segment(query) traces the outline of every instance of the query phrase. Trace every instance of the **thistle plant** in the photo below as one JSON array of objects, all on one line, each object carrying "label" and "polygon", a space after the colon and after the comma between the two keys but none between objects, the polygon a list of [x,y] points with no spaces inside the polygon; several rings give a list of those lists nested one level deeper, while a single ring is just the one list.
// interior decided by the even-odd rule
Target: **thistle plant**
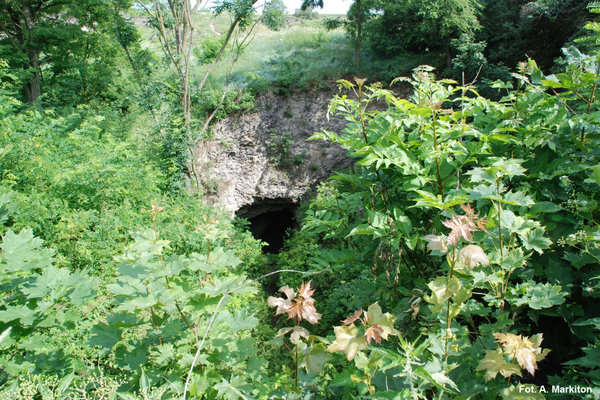
[{"label": "thistle plant", "polygon": [[[289,319],[293,320],[296,324],[292,327],[284,327],[279,330],[277,337],[285,336],[290,332],[290,341],[294,346],[295,373],[294,376],[295,388],[298,389],[299,350],[300,338],[309,339],[310,334],[308,330],[299,325],[301,321],[305,320],[312,324],[317,324],[321,317],[314,306],[314,300],[313,295],[316,290],[311,288],[311,280],[307,283],[302,283],[297,293],[287,285],[280,288],[279,291],[285,295],[285,298],[271,296],[266,300],[269,306],[277,307],[276,314],[287,314]],[[311,354],[311,349],[303,348],[305,354]],[[304,363],[308,368],[308,362]]]}]

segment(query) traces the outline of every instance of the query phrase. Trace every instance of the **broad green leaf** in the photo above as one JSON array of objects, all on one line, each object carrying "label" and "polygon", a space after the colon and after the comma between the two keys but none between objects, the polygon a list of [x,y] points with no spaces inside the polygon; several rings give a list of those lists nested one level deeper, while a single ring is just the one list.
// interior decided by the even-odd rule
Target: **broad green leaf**
[{"label": "broad green leaf", "polygon": [[500,201],[506,204],[525,207],[533,205],[535,203],[531,197],[525,193],[521,191],[514,192],[510,191],[502,196],[499,200]]},{"label": "broad green leaf", "polygon": [[33,269],[43,269],[49,267],[53,260],[53,250],[41,248],[43,242],[41,239],[34,237],[31,229],[24,229],[18,235],[10,230],[4,234],[0,247],[3,251],[1,255],[0,261],[4,260],[6,264],[2,266],[3,273],[8,272],[15,272],[20,275],[24,275],[29,271]]},{"label": "broad green leaf", "polygon": [[116,326],[110,326],[103,323],[99,323],[93,327],[91,332],[93,336],[89,339],[88,344],[95,346],[100,346],[110,350],[121,339],[121,329]]},{"label": "broad green leaf", "polygon": [[530,212],[534,214],[541,213],[554,213],[559,211],[563,208],[554,203],[547,201],[542,201],[544,202],[539,202],[534,204],[530,209]]},{"label": "broad green leaf", "polygon": [[393,212],[394,218],[394,222],[396,226],[403,235],[409,235],[412,230],[412,223],[409,217],[403,214],[400,210],[395,208]]},{"label": "broad green leaf", "polygon": [[361,225],[354,227],[346,237],[350,237],[358,235],[363,235],[374,236],[375,230],[373,227],[367,224],[361,224]]},{"label": "broad green leaf", "polygon": [[22,292],[30,299],[38,298],[42,298],[49,295],[52,293],[57,297],[62,297],[68,288],[62,285],[69,280],[69,271],[65,268],[58,269],[54,266],[49,266],[39,275],[35,276],[32,284],[22,288]]},{"label": "broad green leaf", "polygon": [[232,318],[228,322],[229,325],[233,332],[237,332],[241,330],[247,330],[255,328],[258,324],[259,320],[253,315],[249,315],[246,308],[240,310],[236,310]]},{"label": "broad green leaf", "polygon": [[10,340],[10,333],[12,329],[13,328],[9,326],[8,328],[3,331],[0,335],[0,348],[4,347],[9,344]]},{"label": "broad green leaf", "polygon": [[71,273],[69,280],[72,284],[72,289],[68,296],[71,302],[75,305],[82,305],[95,294],[95,290],[99,284],[98,278],[90,276],[86,272],[79,270]]},{"label": "broad green leaf", "polygon": [[117,361],[117,365],[127,370],[132,372],[136,370],[141,366],[146,365],[148,357],[148,344],[141,342],[135,341],[131,344],[133,348],[128,349],[124,346],[120,346],[115,350],[115,354]]},{"label": "broad green leaf", "polygon": [[35,311],[31,309],[25,305],[7,305],[5,310],[0,310],[0,322],[10,322],[15,320],[19,320],[23,325],[31,325],[34,321]]},{"label": "broad green leaf", "polygon": [[227,268],[234,268],[243,262],[235,255],[235,252],[231,250],[225,250],[220,247],[218,247],[210,253],[209,264],[214,266],[220,270],[223,270]]},{"label": "broad green leaf", "polygon": [[126,253],[130,256],[143,254],[146,253],[158,255],[163,253],[163,249],[168,248],[169,241],[159,240],[158,235],[153,229],[149,228],[143,231],[136,232],[131,235],[134,240]]},{"label": "broad green leaf", "polygon": [[300,367],[305,368],[307,372],[311,373],[316,374],[320,373],[325,363],[329,360],[330,356],[326,351],[325,347],[320,343],[309,347],[307,352],[305,352],[303,361]]},{"label": "broad green leaf", "polygon": [[206,393],[210,386],[210,384],[206,376],[202,375],[194,374],[191,379],[191,383],[189,387],[190,395],[198,397],[202,397]]},{"label": "broad green leaf", "polygon": [[75,373],[71,371],[71,373],[63,377],[59,382],[56,388],[56,392],[58,393],[59,397],[65,395],[75,377]]},{"label": "broad green leaf", "polygon": [[548,283],[538,283],[531,281],[529,281],[522,284],[518,284],[509,290],[507,300],[516,306],[528,305],[531,309],[539,310],[545,308],[549,308],[561,304],[565,301],[565,297],[568,293],[562,292],[561,286]]},{"label": "broad green leaf", "polygon": [[[15,203],[11,201],[12,199],[13,193],[9,190],[1,186],[0,187],[0,225],[4,223],[12,213],[16,207]],[[0,159],[3,154],[3,148],[0,148]]]},{"label": "broad green leaf", "polygon": [[164,343],[156,346],[153,351],[156,355],[154,359],[157,364],[163,366],[167,366],[169,362],[176,357],[176,350],[172,343]]},{"label": "broad green leaf", "polygon": [[575,322],[571,325],[578,326],[584,326],[593,325],[594,329],[599,330],[600,330],[600,317],[595,317],[597,318],[593,318],[577,321]]},{"label": "broad green leaf", "polygon": [[598,185],[600,185],[600,164],[597,165],[592,167],[589,167],[589,168],[592,172],[590,176],[590,179]]},{"label": "broad green leaf", "polygon": [[222,399],[231,400],[236,400],[240,399],[247,400],[250,398],[247,394],[245,394],[242,388],[247,386],[242,376],[239,375],[232,377],[230,381],[224,378],[222,378],[220,382],[214,385],[214,389],[216,389],[218,393],[218,398]]},{"label": "broad green leaf", "polygon": [[543,227],[538,227],[527,231],[526,235],[519,235],[519,236],[523,242],[524,247],[529,250],[534,250],[540,254],[542,254],[544,249],[548,248],[552,243],[552,241],[544,236],[545,230]]},{"label": "broad green leaf", "polygon": [[494,169],[490,167],[476,167],[466,173],[466,175],[470,175],[471,182],[473,183],[486,182],[491,183],[495,183],[497,178],[496,179],[496,174]]},{"label": "broad green leaf", "polygon": [[445,387],[449,387],[455,391],[459,390],[455,382],[451,380],[448,376],[441,372],[436,372],[430,374],[433,381],[437,382],[439,385]]},{"label": "broad green leaf", "polygon": [[596,343],[589,346],[583,347],[581,349],[585,355],[576,359],[566,362],[565,365],[578,366],[584,367],[592,369],[597,369],[600,364],[600,344]]},{"label": "broad green leaf", "polygon": [[149,395],[149,391],[151,386],[150,382],[147,376],[143,367],[141,369],[141,374],[139,379],[139,383],[140,393],[142,393],[145,397]]}]

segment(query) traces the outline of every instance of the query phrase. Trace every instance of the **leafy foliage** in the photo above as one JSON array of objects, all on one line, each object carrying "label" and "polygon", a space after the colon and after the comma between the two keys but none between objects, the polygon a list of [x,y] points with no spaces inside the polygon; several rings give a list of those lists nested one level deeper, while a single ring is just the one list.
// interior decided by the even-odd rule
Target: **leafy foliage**
[{"label": "leafy foliage", "polygon": [[[256,240],[220,213],[202,206],[197,196],[185,195],[183,176],[194,177],[185,154],[195,128],[203,138],[207,132],[199,123],[252,107],[257,90],[323,86],[324,65],[350,75],[349,44],[321,31],[272,33],[277,39],[295,37],[256,70],[223,73],[225,85],[217,78],[197,78],[222,57],[237,60],[245,51],[244,41],[206,37],[190,50],[192,121],[181,117],[182,82],[172,79],[190,72],[175,60],[176,74],[160,67],[171,64],[140,45],[138,12],[125,13],[127,2],[47,2],[20,45],[0,48],[9,63],[0,62],[0,377],[0,398],[289,399],[317,398],[378,399],[520,398],[522,388],[535,390],[537,385],[600,385],[598,341],[598,298],[600,147],[598,123],[598,25],[590,22],[578,48],[566,47],[559,67],[547,75],[530,59],[511,74],[502,63],[514,64],[536,36],[515,43],[520,34],[554,23],[561,27],[544,30],[562,43],[580,24],[583,2],[425,1],[358,2],[350,12],[348,26],[358,40],[364,22],[367,36],[380,55],[420,51],[423,57],[441,58],[467,81],[481,72],[510,79],[493,83],[494,100],[481,96],[475,85],[435,78],[432,67],[420,66],[411,77],[395,80],[410,97],[360,79],[338,81],[343,93],[333,99],[329,111],[348,122],[343,132],[319,132],[312,137],[341,145],[356,162],[352,170],[339,172],[317,189],[315,197],[304,210],[303,225],[274,259],[281,268],[310,271],[311,280],[281,274],[283,297],[271,296],[271,281],[262,287],[246,276],[273,271]],[[241,28],[252,29],[251,1],[219,3],[217,13],[230,12]],[[18,100],[20,87],[31,87],[37,71],[44,73],[42,104],[46,108],[28,107]],[[42,3],[10,1],[0,6],[0,23],[15,26],[9,10]],[[286,155],[290,133],[273,142],[272,150]],[[0,38],[2,46],[16,37],[14,29]],[[331,53],[342,46],[346,65]],[[166,19],[162,26],[172,28],[183,21]],[[401,25],[404,40],[392,41]],[[542,60],[547,65],[555,41]]]},{"label": "leafy foliage", "polygon": [[[592,58],[580,54],[566,73],[545,76],[533,61],[522,65],[520,74],[513,74],[518,85],[496,83],[506,94],[498,103],[479,96],[472,86],[461,87],[448,80],[434,81],[430,67],[417,68],[412,79],[403,79],[415,88],[411,99],[402,99],[377,85],[366,86],[363,80],[340,81],[340,87],[354,95],[335,97],[329,112],[344,116],[349,123],[343,134],[325,131],[312,136],[340,144],[357,160],[354,172],[337,174],[322,189],[306,212],[301,235],[315,238],[321,253],[349,250],[348,257],[329,261],[334,275],[342,276],[340,284],[361,287],[365,277],[344,279],[344,271],[361,266],[364,273],[371,276],[370,295],[391,307],[400,300],[395,312],[407,343],[424,344],[429,376],[437,378],[426,381],[414,371],[399,378],[402,385],[413,386],[413,398],[458,391],[488,396],[475,382],[482,377],[503,386],[499,377],[522,376],[521,368],[532,374],[540,367],[543,371],[551,360],[555,364],[567,362],[577,353],[548,338],[549,349],[540,350],[541,335],[525,336],[546,320],[558,317],[575,328],[574,310],[590,315],[585,297],[572,290],[576,279],[595,276],[590,262],[598,259],[597,244],[580,230],[595,231],[599,212],[589,196],[595,199],[593,169],[597,162],[597,132],[588,122],[597,106],[593,78],[582,78],[588,73],[595,74]],[[371,356],[359,362],[358,356],[368,344],[351,321],[335,329],[337,339],[331,350],[344,350],[362,377],[356,379],[369,394],[385,392],[380,383],[385,371],[374,372]],[[588,339],[576,332],[568,340],[585,347]],[[425,243],[440,266],[432,265],[425,253]],[[574,161],[561,152],[568,148],[580,155]],[[489,350],[494,337],[502,346],[497,350]],[[584,380],[584,376],[565,371],[573,379]],[[584,197],[584,204],[572,198],[574,192]],[[551,181],[558,189],[554,193],[546,188]],[[549,170],[539,158],[554,162]],[[592,269],[582,275],[578,270],[586,265]],[[386,110],[371,105],[378,102],[387,105]],[[323,256],[310,256],[309,265]],[[366,301],[354,296],[360,307]],[[560,91],[547,90],[556,84]]]},{"label": "leafy foliage", "polygon": [[276,31],[282,29],[286,26],[286,7],[282,0],[271,0],[264,5],[261,21],[270,29]]}]

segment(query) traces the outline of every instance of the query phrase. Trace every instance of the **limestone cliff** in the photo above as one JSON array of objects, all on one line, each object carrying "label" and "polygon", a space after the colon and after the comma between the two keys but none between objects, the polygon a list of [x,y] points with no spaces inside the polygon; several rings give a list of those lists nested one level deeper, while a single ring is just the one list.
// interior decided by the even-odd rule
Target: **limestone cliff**
[{"label": "limestone cliff", "polygon": [[289,204],[297,201],[319,182],[330,176],[333,171],[346,168],[352,164],[343,149],[320,140],[306,141],[314,132],[326,129],[339,132],[345,127],[345,120],[338,117],[327,117],[327,108],[335,90],[305,92],[282,96],[269,93],[258,96],[254,110],[229,116],[212,126],[212,139],[200,141],[193,151],[194,166],[198,177],[205,189],[205,197],[213,204],[234,213],[241,209],[239,215],[250,218],[249,210],[256,215],[262,212],[253,205],[263,205],[272,209],[279,204]]}]

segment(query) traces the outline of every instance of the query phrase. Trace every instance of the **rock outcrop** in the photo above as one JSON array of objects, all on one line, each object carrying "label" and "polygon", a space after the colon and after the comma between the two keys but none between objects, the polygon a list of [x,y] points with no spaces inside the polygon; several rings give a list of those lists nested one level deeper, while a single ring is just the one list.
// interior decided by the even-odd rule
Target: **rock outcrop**
[{"label": "rock outcrop", "polygon": [[269,93],[259,96],[254,110],[229,116],[212,126],[212,140],[202,140],[193,151],[195,172],[205,191],[205,197],[213,204],[233,213],[249,218],[261,213],[260,206],[266,210],[297,202],[319,182],[330,176],[333,171],[350,167],[351,161],[340,147],[320,140],[305,141],[315,132],[325,129],[339,132],[345,127],[345,119],[338,117],[327,117],[327,107],[335,92],[330,90],[305,92],[282,96]]}]

